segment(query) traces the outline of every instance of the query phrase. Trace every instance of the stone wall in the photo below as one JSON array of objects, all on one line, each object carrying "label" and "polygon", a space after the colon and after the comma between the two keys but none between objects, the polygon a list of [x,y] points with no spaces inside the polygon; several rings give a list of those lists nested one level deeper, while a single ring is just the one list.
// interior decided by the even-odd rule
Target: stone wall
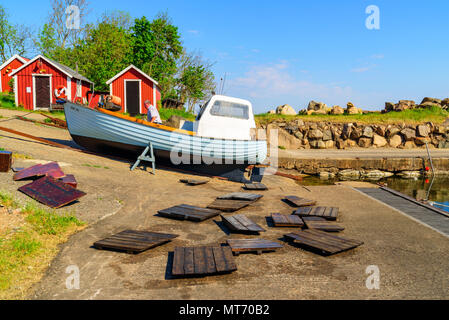
[{"label": "stone wall", "polygon": [[421,147],[425,147],[426,141],[430,148],[449,148],[449,126],[443,125],[436,125],[430,122],[417,125],[389,125],[356,123],[312,122],[307,122],[297,119],[292,121],[278,120],[267,125],[263,125],[260,127],[266,130],[268,139],[272,129],[277,129],[278,137],[279,147],[283,149],[343,149],[355,147],[370,148],[380,148],[384,147],[393,148],[402,148],[409,149]]}]

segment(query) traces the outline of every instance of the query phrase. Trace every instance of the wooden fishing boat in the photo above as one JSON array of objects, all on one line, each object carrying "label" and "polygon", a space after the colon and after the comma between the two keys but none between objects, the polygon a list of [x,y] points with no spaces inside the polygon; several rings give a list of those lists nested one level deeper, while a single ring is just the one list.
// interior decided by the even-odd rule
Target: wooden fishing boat
[{"label": "wooden fishing boat", "polygon": [[267,145],[266,140],[256,140],[254,135],[255,125],[251,104],[245,100],[222,96],[213,96],[202,108],[195,122],[183,122],[181,128],[174,128],[163,125],[152,123],[101,108],[91,108],[69,102],[64,105],[64,109],[69,132],[76,143],[88,149],[99,152],[126,155],[131,158],[141,153],[146,146],[151,142],[157,159],[168,161],[173,165],[202,166],[244,166],[263,163],[267,156]]}]

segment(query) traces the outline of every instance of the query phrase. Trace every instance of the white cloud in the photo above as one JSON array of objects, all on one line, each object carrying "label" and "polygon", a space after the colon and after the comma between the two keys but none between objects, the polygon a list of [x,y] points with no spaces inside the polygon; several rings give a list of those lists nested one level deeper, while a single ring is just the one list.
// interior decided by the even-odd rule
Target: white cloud
[{"label": "white cloud", "polygon": [[197,30],[189,30],[186,32],[196,35],[200,34],[199,33],[199,31]]},{"label": "white cloud", "polygon": [[374,54],[370,56],[372,57],[370,58],[375,59],[382,59],[384,58],[384,54]]},{"label": "white cloud", "polygon": [[254,66],[241,77],[230,80],[229,89],[233,92],[247,96],[254,99],[276,99],[281,101],[287,97],[290,99],[301,100],[313,99],[336,100],[347,99],[352,95],[353,91],[351,87],[342,85],[322,84],[308,81],[298,78],[299,74],[294,76],[289,71],[289,65],[285,60],[275,64]]}]

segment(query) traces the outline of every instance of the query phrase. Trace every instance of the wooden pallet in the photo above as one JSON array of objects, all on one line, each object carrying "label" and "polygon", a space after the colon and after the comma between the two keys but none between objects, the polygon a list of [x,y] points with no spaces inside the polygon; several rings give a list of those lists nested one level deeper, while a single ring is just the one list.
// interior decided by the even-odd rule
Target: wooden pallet
[{"label": "wooden pallet", "polygon": [[172,270],[172,275],[178,277],[185,276],[205,276],[209,275],[234,272],[237,268],[230,247],[218,247],[220,246],[209,247],[203,246],[205,247],[175,247]]},{"label": "wooden pallet", "polygon": [[188,185],[195,186],[205,184],[209,182],[208,180],[203,180],[187,179],[180,179],[180,182],[184,183]]},{"label": "wooden pallet", "polygon": [[284,199],[286,202],[295,207],[299,207],[312,206],[316,204],[316,201],[298,197],[296,196],[286,196]]},{"label": "wooden pallet", "polygon": [[243,188],[247,190],[258,190],[262,191],[264,190],[268,190],[268,189],[264,184],[260,183],[251,183],[249,184],[244,184]]},{"label": "wooden pallet", "polygon": [[200,222],[213,217],[219,215],[220,211],[211,209],[204,208],[183,204],[161,210],[158,211],[158,214],[164,217],[181,220],[188,220],[196,222]]},{"label": "wooden pallet", "polygon": [[348,239],[330,234],[326,232],[318,230],[311,229],[307,229],[307,230],[290,233],[283,236],[289,241],[292,241],[308,249],[316,250],[326,255],[334,254],[355,248],[363,244],[363,242],[358,240]]},{"label": "wooden pallet", "polygon": [[231,193],[221,196],[217,197],[218,200],[232,200],[251,201],[256,201],[263,197],[263,195],[250,193],[234,192],[236,193]]},{"label": "wooden pallet", "polygon": [[252,203],[252,201],[236,200],[222,200],[218,199],[213,202],[207,206],[207,208],[219,210],[225,212],[234,212],[246,207]]},{"label": "wooden pallet", "polygon": [[277,242],[269,240],[261,239],[227,239],[227,243],[231,248],[234,255],[239,255],[240,252],[255,252],[258,254],[262,254],[263,252],[267,252],[274,251],[279,248],[283,248],[283,245]]},{"label": "wooden pallet", "polygon": [[324,218],[328,220],[336,220],[338,215],[339,208],[333,207],[301,207],[303,208],[299,208],[292,214],[302,217],[313,216],[320,217]]},{"label": "wooden pallet", "polygon": [[105,249],[112,250],[125,251],[128,253],[139,253],[155,247],[166,243],[179,236],[178,235],[172,234],[168,234],[131,230],[126,230],[119,233],[99,241],[95,242],[93,246],[98,249]]},{"label": "wooden pallet", "polygon": [[221,216],[223,222],[225,226],[233,232],[236,233],[248,233],[252,234],[261,232],[265,232],[266,230],[261,227],[257,224],[255,223],[244,215],[240,214],[236,215],[227,217]]},{"label": "wooden pallet", "polygon": [[326,220],[325,218],[319,217],[303,217],[302,219],[308,229],[313,229],[325,231],[330,232],[339,232],[344,230],[344,227],[341,226],[331,221]]},{"label": "wooden pallet", "polygon": [[275,226],[278,227],[301,227],[305,226],[303,221],[299,216],[295,215],[285,215],[278,213],[272,213],[271,217]]}]

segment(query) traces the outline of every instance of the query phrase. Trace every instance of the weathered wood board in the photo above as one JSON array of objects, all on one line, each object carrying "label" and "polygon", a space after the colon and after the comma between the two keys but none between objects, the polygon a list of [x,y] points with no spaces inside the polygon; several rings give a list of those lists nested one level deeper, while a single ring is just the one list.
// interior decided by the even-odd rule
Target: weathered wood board
[{"label": "weathered wood board", "polygon": [[172,234],[167,234],[143,231],[131,230],[126,230],[119,233],[98,241],[93,244],[94,247],[98,249],[102,249],[124,251],[128,253],[139,253],[155,247],[166,243],[179,236],[178,235]]},{"label": "weathered wood board", "polygon": [[232,252],[237,255],[241,252],[256,252],[258,255],[264,252],[275,251],[275,250],[283,247],[283,245],[277,242],[269,240],[263,239],[227,239],[227,243],[231,248]]},{"label": "weathered wood board", "polygon": [[221,196],[217,197],[217,199],[222,200],[234,200],[249,201],[253,202],[258,200],[263,197],[263,195],[250,193],[234,192],[236,193],[231,193]]},{"label": "weathered wood board", "polygon": [[209,247],[207,246],[202,247],[176,247],[174,251],[172,270],[172,275],[178,277],[206,276],[216,274],[229,273],[238,270],[230,247],[218,246]]},{"label": "weathered wood board", "polygon": [[268,190],[267,186],[261,183],[252,183],[248,184],[244,184],[243,188],[247,190],[258,190],[262,191],[264,190]]},{"label": "weathered wood board", "polygon": [[338,216],[339,208],[335,207],[301,207],[296,210],[293,214],[302,217],[313,216],[320,217],[324,218],[328,220],[336,220]]},{"label": "weathered wood board", "polygon": [[205,184],[209,182],[208,180],[204,180],[190,179],[182,179],[179,181],[188,185],[195,186]]},{"label": "weathered wood board", "polygon": [[226,216],[221,216],[223,222],[226,227],[233,232],[238,233],[248,233],[252,234],[261,232],[265,232],[266,230],[261,227],[257,224],[248,218],[244,215],[240,214],[232,216],[224,217]]},{"label": "weathered wood board", "polygon": [[272,213],[271,217],[273,221],[274,226],[279,227],[301,227],[305,226],[303,221],[299,216],[295,215],[285,215],[278,213]]},{"label": "weathered wood board", "polygon": [[317,250],[326,255],[334,254],[355,248],[363,244],[364,242],[352,239],[348,239],[330,234],[326,232],[318,230],[310,229],[305,230],[287,234],[283,236],[289,241],[292,241],[308,249]]},{"label": "weathered wood board", "polygon": [[219,210],[225,212],[234,212],[246,207],[252,203],[252,201],[238,200],[224,200],[218,199],[213,202],[207,206],[207,208]]},{"label": "weathered wood board", "polygon": [[204,221],[205,220],[211,218],[220,214],[220,211],[217,210],[198,207],[184,204],[183,204],[161,210],[157,213],[164,217],[181,220],[188,220],[196,222]]},{"label": "weathered wood board", "polygon": [[52,208],[59,208],[63,206],[73,202],[85,195],[85,193],[76,189],[71,186],[53,178],[49,176],[45,176],[29,184],[22,186],[18,190],[26,194],[32,198]]},{"label": "weathered wood board", "polygon": [[308,229],[313,229],[325,231],[330,232],[339,232],[344,230],[344,227],[341,226],[332,221],[326,220],[325,218],[319,217],[303,217],[302,219]]},{"label": "weathered wood board", "polygon": [[316,204],[316,201],[298,197],[296,196],[286,196],[284,199],[286,202],[295,207],[299,207],[312,206]]}]

